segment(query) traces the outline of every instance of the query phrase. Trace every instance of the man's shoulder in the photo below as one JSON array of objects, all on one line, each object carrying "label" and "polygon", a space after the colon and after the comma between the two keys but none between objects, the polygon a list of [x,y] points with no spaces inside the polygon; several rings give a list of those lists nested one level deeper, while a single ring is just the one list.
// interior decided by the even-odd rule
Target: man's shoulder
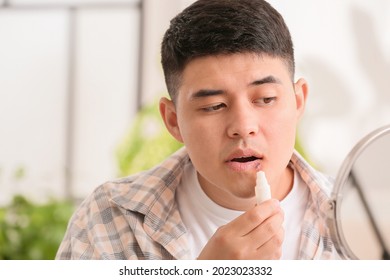
[{"label": "man's shoulder", "polygon": [[177,177],[180,177],[182,173],[182,168],[185,162],[189,160],[187,152],[185,148],[182,148],[177,151],[168,157],[163,161],[159,164],[155,166],[150,169],[146,170],[124,177],[108,181],[99,187],[105,189],[112,189],[116,191],[121,189],[121,187],[125,187],[130,185],[134,186],[138,185],[149,186],[153,186],[161,184],[168,185]]},{"label": "man's shoulder", "polygon": [[333,188],[334,182],[334,178],[322,172],[317,169],[311,164],[301,155],[296,151],[294,151],[291,160],[292,163],[304,181],[315,194],[319,191],[329,197]]},{"label": "man's shoulder", "polygon": [[119,178],[105,182],[95,189],[90,196],[93,200],[100,201],[112,202],[120,206],[124,206],[126,208],[134,208],[139,207],[139,204],[145,204],[151,200],[154,196],[156,198],[166,191],[174,192],[181,179],[185,162],[189,160],[189,158],[185,148],[181,148],[155,167],[126,177]]}]

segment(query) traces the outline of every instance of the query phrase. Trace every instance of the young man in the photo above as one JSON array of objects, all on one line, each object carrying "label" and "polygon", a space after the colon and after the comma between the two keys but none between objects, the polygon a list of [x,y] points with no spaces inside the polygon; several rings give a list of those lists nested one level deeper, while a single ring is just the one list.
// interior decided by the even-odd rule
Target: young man
[{"label": "young man", "polygon": [[[167,128],[174,138],[183,143],[185,147],[151,170],[116,181],[105,183],[83,202],[72,218],[57,255],[58,259],[329,259],[338,258],[325,221],[331,182],[311,167],[294,149],[296,127],[304,111],[308,91],[306,81],[301,78],[294,83],[294,61],[293,46],[289,31],[279,13],[263,0],[199,0],[190,6],[172,20],[162,42],[162,63],[170,99],[161,98],[160,111]],[[264,171],[271,187],[272,198],[257,205],[255,198],[255,178],[258,170]]]}]

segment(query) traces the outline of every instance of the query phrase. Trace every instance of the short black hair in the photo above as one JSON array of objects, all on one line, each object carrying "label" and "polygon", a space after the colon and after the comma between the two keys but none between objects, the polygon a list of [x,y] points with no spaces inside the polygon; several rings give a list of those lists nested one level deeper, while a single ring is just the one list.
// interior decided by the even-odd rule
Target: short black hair
[{"label": "short black hair", "polygon": [[161,47],[161,59],[167,88],[171,99],[175,102],[182,73],[187,63],[195,58],[212,55],[242,53],[266,54],[284,59],[293,80],[295,68],[293,44],[289,30],[279,12],[274,9],[270,4],[263,0],[198,0],[184,10],[171,20],[170,25],[164,36]]}]

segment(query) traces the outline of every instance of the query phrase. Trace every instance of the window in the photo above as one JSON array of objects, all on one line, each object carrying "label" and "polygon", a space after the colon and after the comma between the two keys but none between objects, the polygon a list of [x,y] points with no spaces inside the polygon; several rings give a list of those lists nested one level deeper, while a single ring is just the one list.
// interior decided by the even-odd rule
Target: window
[{"label": "window", "polygon": [[115,148],[124,135],[136,111],[139,97],[139,61],[141,25],[141,1],[95,1],[91,0],[55,2],[46,0],[0,1],[0,129],[1,133],[0,158],[0,204],[8,201],[14,193],[22,193],[36,199],[70,196],[78,198],[83,197],[99,184],[116,175]]}]

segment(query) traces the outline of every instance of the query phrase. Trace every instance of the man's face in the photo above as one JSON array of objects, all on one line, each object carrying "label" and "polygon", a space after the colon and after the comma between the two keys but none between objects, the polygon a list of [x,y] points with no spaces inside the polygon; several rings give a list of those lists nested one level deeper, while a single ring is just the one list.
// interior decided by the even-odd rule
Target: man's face
[{"label": "man's face", "polygon": [[271,186],[273,197],[281,196],[290,190],[292,179],[292,173],[287,166],[293,151],[297,123],[304,109],[306,94],[306,84],[302,79],[293,84],[287,65],[279,58],[249,54],[234,54],[232,55],[209,56],[194,59],[185,67],[175,106],[167,100],[162,101],[161,111],[166,124],[172,135],[178,140],[184,143],[191,159],[198,173],[199,182],[208,196],[217,203],[228,208],[244,210],[252,207],[255,203],[254,197],[255,173],[263,169]]}]

